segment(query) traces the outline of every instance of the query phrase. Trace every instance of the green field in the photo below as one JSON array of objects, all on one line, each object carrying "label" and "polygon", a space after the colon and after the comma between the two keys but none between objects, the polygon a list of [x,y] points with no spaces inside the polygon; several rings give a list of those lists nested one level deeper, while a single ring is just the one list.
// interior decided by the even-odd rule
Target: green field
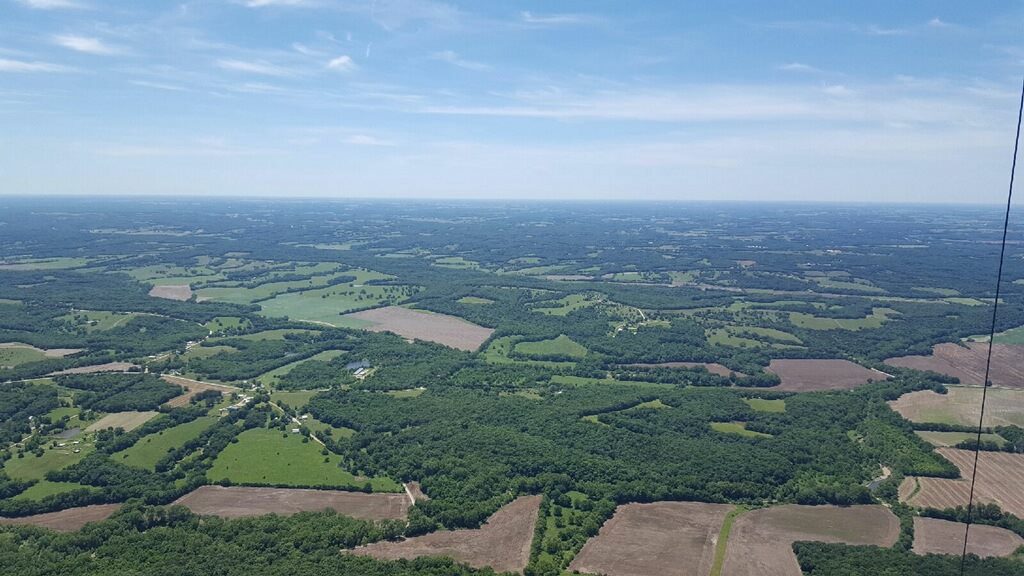
[{"label": "green field", "polygon": [[[26,454],[23,458],[13,457],[4,464],[4,471],[10,478],[22,480],[42,480],[47,472],[59,470],[79,461],[93,450],[93,445],[83,443],[78,445],[60,448],[46,449],[42,456],[38,457],[30,453]],[[80,449],[80,453],[74,453],[73,449]]]},{"label": "green field", "polygon": [[536,360],[525,360],[509,357],[512,349],[519,337],[513,336],[506,336],[494,339],[482,353],[484,358],[487,362],[499,364],[526,364],[550,367],[552,368],[563,367],[570,367],[575,364],[571,362],[560,362]]},{"label": "green field", "polygon": [[574,358],[583,358],[587,353],[587,349],[563,334],[553,339],[528,342],[523,342],[517,343],[514,347],[515,352],[528,356],[562,356]]},{"label": "green field", "polygon": [[456,269],[479,269],[479,263],[474,261],[464,259],[460,256],[455,256],[453,257],[442,257],[434,260],[433,265],[441,267]]},{"label": "green field", "polygon": [[20,365],[45,359],[46,357],[42,351],[30,346],[17,346],[15,347],[0,347],[0,367],[14,367]]},{"label": "green field", "polygon": [[402,490],[401,485],[390,479],[381,477],[367,479],[355,476],[340,467],[340,457],[334,454],[321,455],[322,446],[312,440],[304,443],[302,435],[261,428],[247,430],[238,436],[239,441],[228,445],[218,456],[207,475],[213,483],[226,479],[239,484],[274,484],[300,486],[328,486],[340,488],[361,488],[368,480],[375,491],[397,492]]},{"label": "green field", "polygon": [[239,336],[233,336],[232,338],[255,341],[260,340],[283,340],[287,334],[310,334],[318,332],[317,330],[305,329],[293,329],[277,329],[267,330]]},{"label": "green field", "polygon": [[712,429],[720,433],[733,434],[753,438],[770,438],[771,435],[748,430],[745,427],[745,423],[741,422],[713,422],[710,424]]},{"label": "green field", "polygon": [[211,321],[205,323],[204,327],[215,333],[230,329],[237,329],[235,328],[248,329],[251,327],[251,323],[248,319],[232,316],[214,317]]},{"label": "green field", "polygon": [[71,323],[84,328],[88,332],[92,332],[109,330],[123,325],[137,315],[136,313],[128,313],[104,311],[91,311],[79,310],[59,318],[66,320]]},{"label": "green field", "polygon": [[494,301],[490,299],[473,296],[466,296],[457,300],[458,303],[465,304],[474,304],[479,305],[490,304],[494,302]]},{"label": "green field", "polygon": [[16,496],[14,500],[40,500],[48,496],[83,489],[98,490],[95,488],[76,483],[62,482],[53,482],[46,480],[41,480]]},{"label": "green field", "polygon": [[855,330],[879,328],[888,320],[889,316],[899,314],[894,310],[887,308],[874,308],[872,314],[862,318],[825,318],[799,312],[789,312],[789,321],[798,327],[816,330],[825,330],[836,329]]},{"label": "green field", "polygon": [[582,294],[572,294],[560,299],[549,302],[544,302],[544,307],[537,307],[533,308],[534,311],[557,316],[564,316],[577,309],[597,304],[600,300],[595,297]]},{"label": "green field", "polygon": [[165,456],[169,450],[177,448],[197,437],[217,421],[216,417],[206,416],[141,438],[134,445],[127,449],[116,453],[111,456],[113,460],[131,466],[152,470],[157,462]]},{"label": "green field", "polygon": [[757,398],[745,398],[744,400],[753,410],[761,412],[769,412],[780,413],[785,412],[785,399],[780,399],[772,400]]},{"label": "green field", "polygon": [[551,377],[551,383],[556,384],[575,386],[608,385],[615,386],[632,386],[641,388],[674,389],[676,385],[665,383],[618,380],[610,378],[606,378],[602,379],[568,375],[560,375],[556,374]]},{"label": "green field", "polygon": [[[969,440],[974,441],[977,437],[977,433],[958,432],[916,431],[915,433],[923,439],[936,446],[941,447],[955,446],[961,442]],[[982,442],[993,442],[1000,446],[1006,443],[1005,439],[995,434],[982,433]]]},{"label": "green field", "polygon": [[302,390],[298,391],[276,391],[271,394],[271,401],[279,404],[283,402],[289,406],[299,411],[306,406],[311,398],[320,391],[315,390]]},{"label": "green field", "polygon": [[89,264],[90,258],[70,257],[63,257],[64,258],[29,259],[8,263],[0,263],[0,270],[7,271],[55,270],[60,269],[78,268]]},{"label": "green field", "polygon": [[273,386],[279,381],[281,376],[285,375],[298,365],[309,360],[329,361],[346,353],[340,350],[328,350],[319,353],[309,358],[290,363],[265,373],[256,378],[258,383],[268,386]]},{"label": "green field", "polygon": [[397,398],[412,398],[420,396],[426,390],[422,388],[413,388],[411,389],[395,390],[387,391],[386,394],[392,397]]},{"label": "green field", "polygon": [[391,278],[389,276],[372,271],[358,270],[344,272],[344,275],[356,275],[358,279],[349,283],[278,295],[268,300],[260,302],[261,310],[260,314],[269,317],[285,317],[294,320],[328,324],[338,326],[342,323],[341,315],[350,312],[378,306],[384,302],[398,303],[406,299],[397,286],[368,285],[364,282]]}]

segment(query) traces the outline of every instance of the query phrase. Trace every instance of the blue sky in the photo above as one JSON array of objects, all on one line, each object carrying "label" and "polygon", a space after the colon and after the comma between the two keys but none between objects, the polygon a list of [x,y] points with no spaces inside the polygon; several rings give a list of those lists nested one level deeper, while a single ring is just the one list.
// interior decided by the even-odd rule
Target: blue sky
[{"label": "blue sky", "polygon": [[922,2],[682,2],[436,2],[432,0],[202,0],[187,2],[72,0],[0,0],[0,194],[136,194],[593,199],[997,202],[1005,193],[1024,57],[1024,1]]}]

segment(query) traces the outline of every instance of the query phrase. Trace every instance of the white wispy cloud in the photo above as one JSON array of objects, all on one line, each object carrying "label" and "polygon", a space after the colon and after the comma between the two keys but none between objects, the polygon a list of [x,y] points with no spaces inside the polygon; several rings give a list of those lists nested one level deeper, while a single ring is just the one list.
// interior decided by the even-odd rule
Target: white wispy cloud
[{"label": "white wispy cloud", "polygon": [[490,69],[489,65],[479,62],[463,59],[456,52],[449,50],[432,53],[430,59],[446,62],[455,66],[470,70],[482,71]]},{"label": "white wispy cloud", "polygon": [[19,4],[30,8],[44,10],[67,9],[78,9],[85,8],[85,5],[71,0],[17,0]]},{"label": "white wispy cloud", "polygon": [[294,76],[294,72],[284,67],[261,60],[257,61],[252,61],[232,59],[221,59],[216,61],[216,66],[224,70],[262,75],[278,77]]},{"label": "white wispy cloud", "polygon": [[356,69],[357,65],[349,55],[342,55],[328,61],[326,65],[328,69],[344,72],[348,72]]},{"label": "white wispy cloud", "polygon": [[396,146],[395,142],[388,140],[378,138],[373,136],[362,134],[355,134],[345,138],[343,142],[350,145],[369,146]]},{"label": "white wispy cloud", "polygon": [[89,37],[69,34],[67,35],[57,35],[53,37],[53,42],[62,47],[79,52],[97,55],[115,55],[123,52],[123,48],[109,45],[100,39],[95,37]]},{"label": "white wispy cloud", "polygon": [[791,62],[778,67],[779,70],[791,72],[818,73],[822,71],[818,68],[807,64],[796,62]]},{"label": "white wispy cloud", "polygon": [[137,86],[161,90],[168,91],[182,92],[189,91],[187,88],[171,84],[141,80],[134,80],[129,82]]},{"label": "white wispy cloud", "polygon": [[241,3],[250,8],[256,8],[272,6],[307,6],[313,4],[308,0],[243,0]]},{"label": "white wispy cloud", "polygon": [[529,11],[522,11],[520,14],[521,21],[526,24],[542,26],[551,26],[574,25],[593,23],[595,19],[592,15],[573,13],[543,14],[536,14]]},{"label": "white wispy cloud", "polygon": [[65,72],[71,70],[64,66],[47,62],[33,61],[27,61],[4,58],[0,58],[0,72]]},{"label": "white wispy cloud", "polygon": [[297,52],[306,56],[321,57],[326,54],[322,51],[311,48],[301,43],[296,42],[291,45],[292,49]]}]

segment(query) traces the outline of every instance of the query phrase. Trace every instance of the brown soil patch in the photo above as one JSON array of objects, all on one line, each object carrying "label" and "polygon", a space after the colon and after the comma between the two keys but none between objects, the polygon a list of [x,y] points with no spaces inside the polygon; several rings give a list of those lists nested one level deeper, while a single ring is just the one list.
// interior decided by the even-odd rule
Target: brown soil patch
[{"label": "brown soil patch", "polygon": [[[1024,491],[1021,487],[1024,480],[1024,454],[1016,454],[984,451],[980,453],[975,491],[975,501],[981,503],[996,503],[1005,511],[1020,517],[1024,516]],[[974,452],[952,448],[938,448],[936,452],[960,468],[961,479],[948,479],[924,477],[917,478],[921,488],[914,496],[906,495],[909,499],[904,501],[913,506],[943,509],[967,505],[970,488],[970,478],[974,462]]]},{"label": "brown soil patch", "polygon": [[849,361],[840,359],[773,359],[767,370],[781,376],[781,384],[770,389],[800,392],[827,390],[848,390],[864,384],[869,380],[879,381],[887,379],[888,375],[877,370],[869,369]]},{"label": "brown soil patch", "polygon": [[490,336],[495,330],[476,325],[457,317],[394,306],[355,312],[346,316],[372,323],[368,330],[381,332],[385,331],[392,332],[406,338],[436,342],[454,348],[475,352]]},{"label": "brown soil patch", "polygon": [[17,518],[0,518],[0,525],[31,525],[49,529],[60,532],[71,532],[79,530],[88,523],[101,521],[107,518],[120,508],[122,504],[101,504],[67,509],[55,512],[40,514]]},{"label": "brown soil patch", "polygon": [[718,363],[686,362],[665,362],[661,363],[639,363],[626,365],[629,367],[654,368],[679,368],[690,369],[699,367],[703,367],[710,373],[725,377],[728,377],[733,374],[740,377],[745,376],[743,373],[732,370],[725,366]]},{"label": "brown soil patch", "polygon": [[802,574],[791,544],[796,541],[812,541],[861,545],[890,546],[895,543],[899,534],[899,520],[884,506],[874,505],[843,507],[786,505],[752,511],[739,516],[733,525],[728,543],[722,574],[726,576],[798,576]]},{"label": "brown soil patch", "polygon": [[238,388],[226,385],[209,383],[176,376],[164,375],[161,379],[173,385],[177,385],[186,389],[185,393],[166,402],[165,405],[171,407],[179,407],[187,405],[192,397],[201,392],[207,390],[217,390],[227,394],[238,391]]},{"label": "brown soil patch", "polygon": [[512,572],[521,573],[527,564],[542,496],[522,496],[494,513],[481,528],[473,530],[441,531],[396,542],[379,542],[352,550],[352,554],[370,556],[384,560],[409,559],[424,556],[446,556],[476,568],[490,567],[498,572]]},{"label": "brown soil patch", "polygon": [[175,501],[175,505],[185,506],[197,514],[231,518],[255,516],[270,514],[288,515],[308,511],[334,510],[340,514],[360,519],[371,520],[405,520],[409,503],[406,494],[386,493],[366,493],[345,491],[286,488],[202,486]]},{"label": "brown soil patch", "polygon": [[422,490],[421,486],[418,482],[412,481],[403,485],[408,495],[416,502],[426,501],[430,499]]},{"label": "brown soil patch", "polygon": [[86,432],[92,432],[109,428],[121,428],[128,432],[140,426],[158,414],[157,412],[153,411],[138,412],[134,411],[128,411],[108,414],[86,428]]},{"label": "brown soil patch", "polygon": [[[915,422],[933,422],[976,426],[979,420],[982,390],[981,386],[975,387],[947,386],[948,394],[941,394],[928,390],[914,392],[903,395],[897,400],[888,402],[890,406],[908,420]],[[998,388],[990,387],[986,394],[986,401],[984,426],[1011,425],[1024,426],[1024,390]]]},{"label": "brown soil patch", "polygon": [[[939,554],[962,555],[963,545],[966,524],[933,518],[914,517],[914,538],[913,551],[918,554]],[[1009,530],[992,526],[973,524],[970,529],[968,552],[983,557],[1004,557],[1013,554],[1019,546],[1024,546],[1024,539]]]},{"label": "brown soil patch", "polygon": [[132,369],[140,369],[138,365],[126,362],[111,362],[109,363],[85,366],[67,369],[51,373],[50,376],[69,374],[82,374],[106,372],[127,372]]},{"label": "brown soil patch", "polygon": [[588,541],[569,566],[569,570],[611,576],[658,576],[667,574],[691,576],[704,576],[708,574],[714,561],[716,540],[726,515],[733,505],[686,502],[659,502],[650,504],[629,504],[619,507],[613,517],[602,526],[598,535]]},{"label": "brown soil patch", "polygon": [[189,285],[175,285],[153,286],[147,295],[154,297],[182,301],[186,301],[191,297],[193,293]]},{"label": "brown soil patch", "polygon": [[81,351],[84,349],[65,349],[61,348],[49,349],[41,349],[28,344],[13,342],[9,342],[7,343],[0,343],[0,348],[25,348],[37,351],[49,358],[61,358]]},{"label": "brown soil patch", "polygon": [[[887,359],[885,363],[893,366],[932,371],[959,378],[962,384],[981,385],[984,377],[988,343],[969,343],[965,346],[949,343],[934,345],[931,356],[906,356]],[[1014,388],[1024,388],[1024,345],[994,344],[990,377],[990,381],[996,385]]]}]

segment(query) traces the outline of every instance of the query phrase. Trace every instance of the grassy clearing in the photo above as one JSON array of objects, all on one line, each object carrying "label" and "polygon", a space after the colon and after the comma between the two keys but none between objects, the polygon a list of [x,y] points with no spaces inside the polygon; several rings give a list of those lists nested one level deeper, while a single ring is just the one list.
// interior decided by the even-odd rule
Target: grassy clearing
[{"label": "grassy clearing", "polygon": [[770,438],[771,435],[763,433],[747,430],[745,422],[712,422],[710,425],[712,429],[720,433],[733,434],[751,438]]},{"label": "grassy clearing", "polygon": [[320,392],[317,390],[304,390],[300,391],[276,391],[271,394],[271,401],[280,404],[282,402],[295,409],[301,411],[309,402],[312,397]]},{"label": "grassy clearing", "polygon": [[323,288],[283,294],[260,303],[261,315],[269,317],[286,317],[292,320],[329,324],[333,326],[340,326],[343,322],[341,315],[350,312],[379,306],[385,303],[398,303],[406,299],[405,293],[410,287],[367,285],[361,283],[369,279],[381,279],[389,277],[378,273],[361,272],[365,278],[352,283],[336,285]]},{"label": "grassy clearing", "polygon": [[710,576],[720,576],[723,566],[727,548],[728,539],[730,535],[731,529],[736,518],[748,510],[748,508],[741,506],[737,506],[726,515],[716,543],[714,561],[710,572]]},{"label": "grassy clearing", "polygon": [[635,381],[626,381],[607,378],[602,379],[565,375],[553,375],[551,379],[552,383],[556,384],[574,386],[608,385],[631,386],[642,388],[671,389],[677,388],[674,384]]},{"label": "grassy clearing", "polygon": [[206,358],[224,352],[228,352],[237,351],[237,349],[231,346],[221,345],[215,345],[213,346],[194,346],[188,350],[185,354],[181,355],[181,359],[186,361],[199,358]]},{"label": "grassy clearing", "polygon": [[41,480],[13,498],[15,500],[40,500],[48,496],[84,489],[96,491],[96,488],[91,487],[76,483],[62,482],[53,482],[46,480]]},{"label": "grassy clearing", "polygon": [[491,343],[482,353],[485,361],[497,364],[525,364],[543,366],[552,368],[569,367],[575,366],[573,362],[560,362],[536,360],[524,360],[508,357],[512,349],[519,337],[513,336],[507,336],[494,339]]},{"label": "grassy clearing", "polygon": [[238,436],[238,442],[229,444],[218,456],[208,474],[211,481],[216,482],[226,479],[239,484],[272,484],[302,486],[328,486],[342,488],[359,488],[369,482],[374,491],[397,492],[402,490],[402,486],[389,478],[379,477],[373,478],[357,477],[340,467],[340,457],[332,453],[325,455],[321,454],[322,447],[314,441],[303,442],[302,435],[259,428],[247,430]]},{"label": "grassy clearing", "polygon": [[115,453],[110,457],[114,460],[131,466],[152,470],[157,462],[166,455],[168,451],[180,447],[189,441],[197,437],[217,421],[216,417],[205,416],[187,423],[176,426],[163,431],[145,436],[128,449]]},{"label": "grassy clearing", "polygon": [[523,342],[517,343],[514,347],[515,352],[528,356],[561,356],[573,358],[583,358],[587,353],[587,349],[564,335],[560,335],[556,338],[548,340],[529,342]]},{"label": "grassy clearing", "polygon": [[[977,437],[976,433],[958,432],[915,431],[916,434],[926,441],[937,447],[946,447],[955,446],[961,442],[969,440],[974,441]],[[982,441],[987,442],[993,442],[1002,447],[1007,442],[1003,438],[995,434],[982,433]]]},{"label": "grassy clearing", "polygon": [[655,399],[650,401],[640,403],[626,410],[653,409],[666,409],[671,407],[664,403],[659,399]]},{"label": "grassy clearing", "polygon": [[817,283],[821,287],[826,289],[841,290],[849,290],[876,294],[886,292],[883,289],[865,282],[859,282],[836,280],[832,278],[813,277],[809,279]]},{"label": "grassy clearing", "polygon": [[71,257],[64,257],[62,258],[34,259],[27,259],[14,262],[8,262],[0,263],[0,270],[9,271],[53,270],[62,269],[77,268],[89,264],[91,260],[89,258]]},{"label": "grassy clearing", "polygon": [[328,350],[319,353],[309,358],[290,363],[265,373],[256,378],[258,383],[268,386],[272,386],[276,385],[280,378],[300,364],[309,360],[329,361],[346,353],[340,350]]},{"label": "grassy clearing", "polygon": [[954,304],[969,306],[984,306],[989,304],[985,301],[973,298],[965,297],[949,297],[947,298],[943,298],[944,301]]},{"label": "grassy clearing", "polygon": [[231,338],[236,338],[253,341],[262,340],[284,340],[286,335],[293,334],[312,334],[320,331],[308,329],[273,329],[240,336],[234,336]]},{"label": "grassy clearing", "polygon": [[[1014,328],[995,334],[994,343],[999,344],[1024,344],[1024,326]],[[987,342],[989,338],[988,334],[968,337],[966,340],[978,342]]]},{"label": "grassy clearing", "polygon": [[576,294],[572,294],[549,303],[545,303],[545,306],[532,308],[535,311],[550,315],[561,316],[565,316],[575,310],[589,306],[593,306],[601,301],[595,295]]},{"label": "grassy clearing", "polygon": [[395,390],[387,391],[386,394],[394,398],[412,398],[420,396],[426,390],[423,388],[413,388],[411,389]]},{"label": "grassy clearing", "polygon": [[462,304],[481,305],[491,304],[495,300],[473,296],[466,296],[457,300],[457,302]]},{"label": "grassy clearing", "polygon": [[[4,471],[10,478],[21,480],[42,480],[47,472],[59,470],[79,461],[94,450],[92,444],[82,444],[60,448],[45,449],[43,455],[38,457],[30,453],[26,454],[23,458],[13,457],[4,464]],[[80,449],[80,453],[75,453],[73,449]]]},{"label": "grassy clearing", "polygon": [[83,328],[88,332],[92,332],[109,330],[123,325],[139,314],[133,313],[115,312],[105,311],[90,311],[80,310],[69,314],[60,317],[60,318]]},{"label": "grassy clearing", "polygon": [[224,317],[216,317],[203,325],[215,334],[227,330],[239,329],[246,330],[252,327],[251,322],[246,318],[226,316]]},{"label": "grassy clearing", "polygon": [[42,360],[46,358],[45,354],[41,351],[32,347],[26,346],[19,346],[15,347],[4,347],[0,348],[0,367],[14,367],[19,365]]},{"label": "grassy clearing", "polygon": [[799,312],[789,312],[789,321],[798,327],[815,330],[825,330],[836,329],[855,330],[879,328],[892,316],[899,313],[889,308],[874,308],[871,314],[863,318],[825,318]]},{"label": "grassy clearing", "polygon": [[744,400],[754,411],[765,412],[780,413],[785,412],[786,407],[784,399],[778,399],[772,400],[757,398],[745,398]]},{"label": "grassy clearing", "polygon": [[433,261],[433,265],[446,268],[459,269],[479,269],[479,263],[474,261],[467,260],[459,256],[454,256],[452,257],[444,257],[438,258]]}]

